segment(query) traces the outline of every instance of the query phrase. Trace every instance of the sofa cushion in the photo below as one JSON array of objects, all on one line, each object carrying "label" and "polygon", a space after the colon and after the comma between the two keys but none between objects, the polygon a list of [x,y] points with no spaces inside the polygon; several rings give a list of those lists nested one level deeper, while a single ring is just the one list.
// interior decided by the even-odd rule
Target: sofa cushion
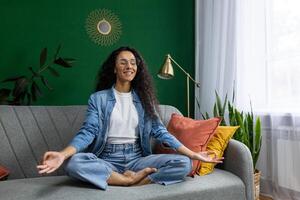
[{"label": "sofa cushion", "polygon": [[[218,126],[214,135],[210,141],[208,143],[206,150],[209,151],[214,151],[218,157],[222,157],[230,139],[231,139],[234,134],[239,127],[240,126]],[[201,175],[205,175],[211,173],[214,169],[215,164],[213,163],[207,163],[203,162],[199,171],[200,176]]]},{"label": "sofa cushion", "polygon": [[238,199],[240,200],[245,199],[245,187],[240,178],[229,172],[217,169],[214,172],[206,176],[198,176],[194,178],[187,177],[187,181],[167,186],[152,184],[142,186],[126,187],[109,186],[106,191],[100,190],[88,184],[70,179],[68,176],[60,176],[20,179],[11,180],[0,182],[0,200],[30,200],[34,199],[53,200],[61,199],[84,200],[96,199],[123,200],[150,200],[191,199],[218,199],[227,200]]},{"label": "sofa cushion", "polygon": [[[167,127],[168,131],[172,134],[184,145],[191,150],[195,152],[205,151],[207,145],[209,141],[212,137],[222,118],[215,117],[217,118],[213,118],[206,120],[196,120],[189,118],[173,113],[170,121]],[[167,147],[163,144],[158,144],[155,153],[176,153],[176,151]],[[190,175],[194,175],[195,173],[199,173],[200,167],[200,160],[193,160],[193,169]]]}]

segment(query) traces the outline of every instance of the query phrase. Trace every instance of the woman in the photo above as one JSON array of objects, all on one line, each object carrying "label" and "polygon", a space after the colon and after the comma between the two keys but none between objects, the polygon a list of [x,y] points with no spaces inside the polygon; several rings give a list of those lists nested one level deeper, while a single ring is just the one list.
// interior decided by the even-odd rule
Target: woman
[{"label": "woman", "polygon": [[[97,88],[95,93],[91,95],[88,103],[87,116],[81,128],[68,147],[59,152],[50,151],[45,153],[43,159],[42,164],[37,166],[39,173],[50,173],[59,168],[64,161],[68,159],[65,169],[68,175],[80,180],[91,183],[100,188],[105,190],[108,185],[117,185],[121,186],[140,185],[151,183],[157,183],[166,185],[183,181],[185,176],[191,171],[191,159],[200,160],[206,162],[221,163],[223,158],[210,157],[208,152],[195,153],[184,146],[173,136],[168,132],[161,122],[156,112],[157,108],[157,100],[154,94],[151,77],[147,70],[146,65],[139,53],[135,49],[128,47],[122,47],[110,53],[111,54],[103,64],[98,76]],[[152,136],[174,149],[182,155],[151,154],[150,139]]]}]

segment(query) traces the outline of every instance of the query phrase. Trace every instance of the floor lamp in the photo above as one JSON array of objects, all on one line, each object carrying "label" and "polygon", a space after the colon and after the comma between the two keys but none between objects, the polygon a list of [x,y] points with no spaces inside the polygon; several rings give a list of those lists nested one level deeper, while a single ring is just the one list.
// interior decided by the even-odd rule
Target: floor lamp
[{"label": "floor lamp", "polygon": [[188,72],[185,71],[170,55],[171,54],[167,54],[163,65],[162,66],[158,74],[157,74],[159,78],[164,79],[170,79],[174,77],[174,71],[172,66],[172,62],[186,75],[187,91],[187,107],[188,117],[190,117],[190,108],[189,91],[189,80],[192,80],[196,86],[196,87],[200,87],[200,83],[195,81]]}]

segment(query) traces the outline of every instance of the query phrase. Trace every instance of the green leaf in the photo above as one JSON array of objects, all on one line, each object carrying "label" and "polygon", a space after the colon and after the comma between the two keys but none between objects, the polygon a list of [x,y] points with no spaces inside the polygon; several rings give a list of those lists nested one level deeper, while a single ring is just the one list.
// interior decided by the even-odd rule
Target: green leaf
[{"label": "green leaf", "polygon": [[253,121],[253,115],[249,113],[247,113],[246,117],[247,123],[247,127],[249,139],[249,144],[251,145],[249,145],[251,149],[250,148],[251,153],[253,148],[254,148],[253,137],[254,126]]},{"label": "green leaf", "polygon": [[226,122],[224,117],[221,117],[220,127],[221,126],[227,126]]},{"label": "green leaf", "polygon": [[234,104],[235,98],[235,90],[233,89],[232,102],[232,104]]},{"label": "green leaf", "polygon": [[27,92],[27,88],[26,91],[22,92],[19,97],[19,100],[21,105],[25,105],[25,99]]},{"label": "green leaf", "polygon": [[26,90],[26,86],[27,87],[29,82],[28,82],[27,78],[23,77],[25,78],[21,78],[16,81],[15,84],[12,95],[17,98]]},{"label": "green leaf", "polygon": [[12,82],[25,77],[26,76],[16,76],[18,77],[13,77],[5,79],[6,80],[0,81],[4,83],[5,82]]},{"label": "green leaf", "polygon": [[41,80],[45,87],[46,86],[49,90],[53,90],[53,89],[49,84],[48,80],[43,76],[41,76]]},{"label": "green leaf", "polygon": [[32,67],[27,68],[30,70],[34,77],[36,77],[41,76],[36,72],[34,71]]},{"label": "green leaf", "polygon": [[29,93],[27,93],[27,105],[31,105],[31,99],[32,101],[31,97],[31,94]]},{"label": "green leaf", "polygon": [[223,104],[222,109],[220,114],[222,115],[222,120],[220,124],[222,126],[227,126],[225,119],[224,115],[225,117],[225,113],[227,102],[227,95],[226,93],[225,99]]},{"label": "green leaf", "polygon": [[235,109],[236,118],[237,122],[240,127],[240,136],[241,140],[239,140],[243,143],[245,143],[245,139],[244,135],[245,133],[245,129],[243,121],[243,118],[240,112]]},{"label": "green leaf", "polygon": [[35,101],[37,100],[36,89],[33,87],[35,87],[33,83],[32,82],[31,89],[31,95],[32,101],[36,102]]},{"label": "green leaf", "polygon": [[38,96],[42,96],[42,93],[38,85],[35,81],[33,81],[31,86],[31,90],[32,100],[35,101],[36,101]]},{"label": "green leaf", "polygon": [[74,63],[75,61],[76,63],[76,59],[72,58],[62,58],[64,61],[70,64]]},{"label": "green leaf", "polygon": [[9,96],[9,95],[11,91],[10,89],[5,88],[1,88],[0,91],[0,99],[2,97]]},{"label": "green leaf", "polygon": [[256,121],[255,128],[255,149],[259,149],[259,147],[261,144],[261,122],[259,116]]},{"label": "green leaf", "polygon": [[227,94],[226,94],[225,98],[222,108],[223,117],[224,116],[227,103],[228,99],[227,101]]},{"label": "green leaf", "polygon": [[48,69],[53,76],[59,77],[60,76],[58,72],[53,68],[49,66],[47,69]]},{"label": "green leaf", "polygon": [[58,65],[63,67],[68,68],[73,67],[71,65],[61,58],[60,57],[53,62]]},{"label": "green leaf", "polygon": [[243,134],[244,138],[244,142],[248,147],[250,150],[251,153],[252,151],[252,146],[249,142],[249,131],[248,126],[249,128],[248,124],[247,117],[246,115],[244,119],[243,119],[245,131],[244,129],[244,136]]},{"label": "green leaf", "polygon": [[206,119],[209,119],[210,117],[207,111],[206,113]]},{"label": "green leaf", "polygon": [[233,105],[234,105],[235,97],[235,80],[234,80],[232,88],[233,88],[232,93],[232,100],[231,100]]},{"label": "green leaf", "polygon": [[253,163],[254,169],[255,167],[260,153],[262,142],[261,126],[261,122],[259,116],[256,121],[255,128],[255,143],[254,148],[255,146],[254,150]]},{"label": "green leaf", "polygon": [[218,112],[216,103],[215,102],[213,109],[213,113],[214,117],[220,116],[219,115],[219,113]]},{"label": "green leaf", "polygon": [[45,64],[47,57],[47,48],[46,48],[42,49],[42,50],[40,54],[40,68]]},{"label": "green leaf", "polygon": [[10,89],[2,88],[0,90],[0,104],[6,103],[9,96],[11,92],[11,90]]},{"label": "green leaf", "polygon": [[224,115],[224,113],[222,113],[223,108],[222,110],[222,104],[221,99],[216,91],[215,90],[216,100],[217,101],[216,104],[217,104],[218,116],[219,116],[223,117]]},{"label": "green leaf", "polygon": [[229,125],[234,126],[236,125],[235,120],[235,114],[233,106],[231,106],[230,102],[228,102],[228,106],[229,118]]},{"label": "green leaf", "polygon": [[38,97],[42,96],[42,92],[38,84],[34,81],[33,82],[35,86],[37,96],[40,96]]},{"label": "green leaf", "polygon": [[59,46],[57,48],[56,52],[54,56],[55,61],[57,57],[61,48],[61,44],[59,44]]}]

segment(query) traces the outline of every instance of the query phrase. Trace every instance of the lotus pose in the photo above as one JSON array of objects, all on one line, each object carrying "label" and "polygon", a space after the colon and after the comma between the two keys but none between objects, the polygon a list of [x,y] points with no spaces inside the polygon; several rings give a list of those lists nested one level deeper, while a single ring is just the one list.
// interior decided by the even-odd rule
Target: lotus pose
[{"label": "lotus pose", "polygon": [[[166,185],[181,182],[190,172],[192,168],[192,159],[206,162],[221,163],[223,159],[215,156],[210,156],[210,152],[195,153],[187,148],[168,132],[160,120],[156,111],[158,103],[153,90],[152,80],[142,56],[134,49],[129,47],[121,47],[111,53],[100,69],[96,88],[96,92],[91,95],[89,99],[86,118],[81,128],[77,134],[66,148],[59,152],[51,151],[46,152],[40,165],[37,166],[40,174],[53,172],[61,166],[66,160],[65,171],[71,177],[93,184],[101,189],[105,190],[108,185],[128,186],[155,183]],[[152,136],[161,142],[167,144],[180,154],[151,154],[150,139]]]}]

